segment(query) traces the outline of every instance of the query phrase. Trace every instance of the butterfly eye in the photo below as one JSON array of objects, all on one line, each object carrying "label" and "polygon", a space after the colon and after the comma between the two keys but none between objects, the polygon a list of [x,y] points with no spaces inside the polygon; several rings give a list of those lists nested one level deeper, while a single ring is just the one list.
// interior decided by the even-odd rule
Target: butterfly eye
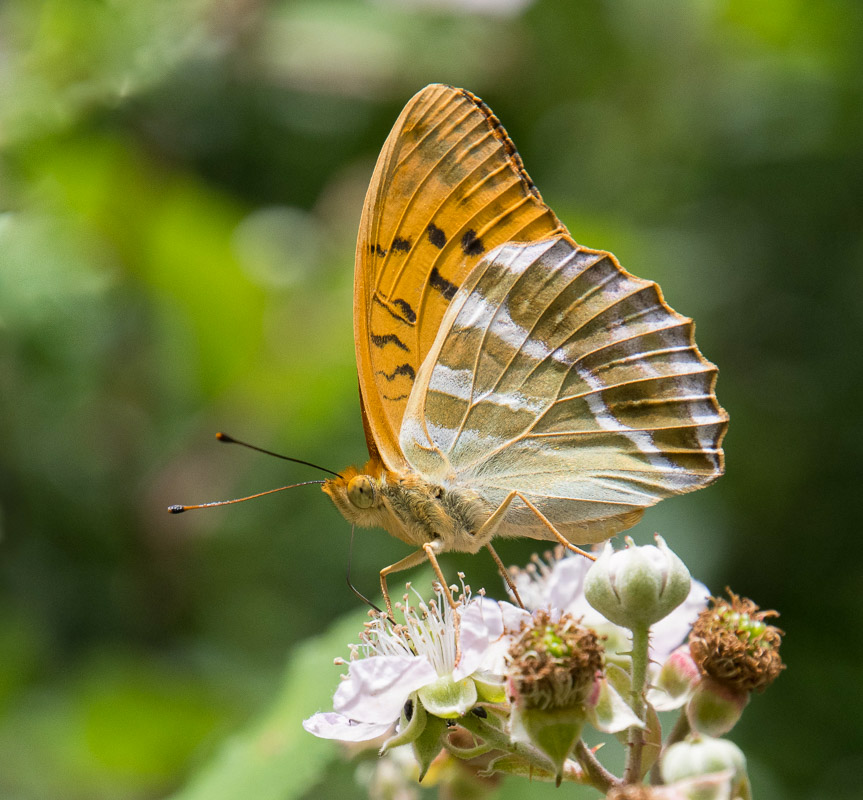
[{"label": "butterfly eye", "polygon": [[363,509],[373,507],[375,499],[375,491],[371,479],[366,475],[358,475],[351,479],[348,484],[347,491],[349,500],[355,507]]}]

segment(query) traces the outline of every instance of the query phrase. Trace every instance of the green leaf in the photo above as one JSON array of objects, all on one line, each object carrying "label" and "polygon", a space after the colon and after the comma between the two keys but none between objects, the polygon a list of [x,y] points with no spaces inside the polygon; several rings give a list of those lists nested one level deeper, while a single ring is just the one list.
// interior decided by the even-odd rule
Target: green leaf
[{"label": "green leaf", "polygon": [[287,800],[301,796],[322,779],[328,766],[340,753],[336,743],[317,739],[302,729],[302,720],[319,710],[331,708],[332,695],[338,682],[337,673],[326,668],[335,656],[345,651],[347,643],[355,640],[365,618],[365,613],[352,613],[335,624],[323,635],[303,643],[293,653],[288,664],[281,695],[270,712],[224,744],[209,764],[205,765],[184,789],[173,795],[171,800],[243,800],[252,797],[256,800]]}]

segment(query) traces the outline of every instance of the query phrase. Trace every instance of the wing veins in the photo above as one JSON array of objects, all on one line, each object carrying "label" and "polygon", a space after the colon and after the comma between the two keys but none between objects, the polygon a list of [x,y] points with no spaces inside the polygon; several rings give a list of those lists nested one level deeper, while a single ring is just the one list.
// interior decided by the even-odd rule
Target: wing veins
[{"label": "wing veins", "polygon": [[[420,181],[415,182],[411,196],[404,205],[398,220],[393,227],[393,232],[396,236],[401,230],[405,219],[415,203],[417,198],[421,194],[420,190],[435,172],[443,160],[453,152],[467,135],[478,127],[474,126],[471,130],[452,144],[427,170]],[[399,282],[419,240],[419,239],[411,243],[410,249],[402,258],[403,262],[391,277],[392,281],[393,293]],[[445,117],[426,133],[413,149],[411,155],[432,135],[439,126],[445,123],[450,115],[458,111],[459,107],[455,106]],[[386,256],[387,262],[391,256],[391,247]],[[462,121],[470,116],[470,111],[462,117]],[[399,167],[410,156],[406,156],[398,165]],[[381,269],[378,274],[382,275],[387,270]],[[395,168],[390,174],[395,174]]]},{"label": "wing veins", "polygon": [[[619,500],[612,501],[594,498],[572,497],[556,494],[548,494],[537,490],[521,489],[518,491],[522,494],[546,498],[552,500],[563,500],[569,502],[582,502],[586,503],[616,506],[630,506],[640,508],[645,508],[644,503],[636,503]],[[483,482],[481,485],[505,491],[509,491],[512,487],[496,484]],[[538,474],[544,474],[535,472],[528,472],[524,473],[512,473],[517,476],[527,476],[534,477]]]},{"label": "wing veins", "polygon": [[[512,444],[527,439],[536,439],[562,437],[597,436],[620,435],[622,431],[602,428],[593,430],[550,431],[535,433],[524,433],[511,440],[508,444]],[[641,432],[648,433],[696,428],[705,428],[717,425],[722,421],[721,417],[718,421],[695,422],[684,425],[665,425],[661,426],[632,428],[628,429],[633,432]],[[710,449],[700,447],[696,450],[689,448],[675,448],[663,447],[659,452],[706,452]],[[493,454],[500,448],[496,448]],[[503,445],[504,448],[509,445]]]},{"label": "wing veins", "polygon": [[[496,305],[494,311],[484,329],[480,344],[477,348],[472,371],[469,397],[473,398],[476,385],[479,361],[487,340],[491,326],[503,307],[504,302],[502,301]],[[467,407],[463,415],[448,452],[450,452],[462,434],[467,417],[476,404],[472,400],[468,400]],[[507,291],[507,295],[523,277],[527,270],[516,277],[516,279]],[[499,262],[488,260],[483,276],[491,265]],[[517,258],[518,252],[513,254],[513,259]],[[546,251],[552,247],[553,242]]]},{"label": "wing veins", "polygon": [[[523,439],[547,436],[570,435],[591,434],[596,435],[600,432],[610,434],[620,434],[620,431],[598,429],[594,431],[547,433],[530,433],[541,416],[545,414],[555,401],[551,401],[530,427],[518,435],[497,446],[481,457],[463,465],[460,470],[467,470],[496,455],[501,451]],[[583,354],[571,364],[569,368],[564,374],[560,384],[562,385],[569,373],[569,370],[585,358],[602,350],[622,342],[630,341],[655,332],[674,329],[689,324],[689,320],[652,331],[645,331],[610,344],[603,345]],[[716,423],[694,423],[690,425],[682,426],[672,426],[653,429],[631,429],[637,432],[641,430],[648,433],[652,430],[670,430],[675,428],[708,426]],[[483,395],[484,400],[494,392]]]},{"label": "wing veins", "polygon": [[[532,195],[525,195],[519,199],[517,203],[513,203],[483,227],[476,238],[482,239],[491,230],[503,220],[514,213],[524,205],[536,200]],[[430,265],[434,268],[443,257],[447,247],[456,246],[462,232],[470,228],[470,222],[477,218],[492,202],[488,202],[458,229],[457,233],[450,238],[445,247]],[[420,303],[420,308],[424,308],[429,292],[429,282],[426,278],[423,289],[423,293]],[[539,208],[540,212],[527,224],[532,224],[545,213],[546,207],[540,204]],[[502,194],[518,184],[520,180],[511,184],[497,194],[495,199],[499,198]],[[506,165],[500,169],[505,169]],[[430,275],[432,270],[428,270]]]},{"label": "wing veins", "polygon": [[[481,397],[477,400],[477,404],[498,390],[501,383],[525,345],[532,337],[544,314],[540,314],[534,322],[519,346],[512,355],[492,387]],[[553,350],[534,366],[522,382],[522,386],[539,366],[547,360],[557,348]],[[557,300],[573,282],[571,281],[564,284],[547,307]],[[592,294],[592,290],[572,303],[567,309],[568,314],[575,305]],[[579,250],[575,250],[563,260],[562,267],[574,259]],[[548,284],[555,276],[554,272],[550,272],[544,286]],[[578,274],[583,275],[590,266]],[[567,339],[562,344],[566,343]]]},{"label": "wing veins", "polygon": [[[449,236],[444,248],[440,250],[431,263],[423,284],[423,290],[419,305],[420,310],[424,310],[429,292],[429,276],[438,263],[444,261],[448,250],[459,246],[459,235],[469,227],[470,222],[486,209],[490,203],[486,203],[458,229],[456,233]],[[488,161],[498,156],[493,150],[481,164],[477,165],[470,173],[464,177],[457,186],[459,187],[469,182],[477,172],[482,170]],[[504,171],[511,165],[506,163],[491,172],[486,171],[486,177],[475,185],[482,183],[489,177]],[[438,205],[431,216],[432,220],[449,199],[445,197]],[[489,135],[493,138],[493,133],[489,130]],[[495,197],[499,197],[503,192],[499,192]]]},{"label": "wing veins", "polygon": [[[460,109],[460,105],[457,103],[443,113],[440,119],[433,122],[429,128],[409,149],[405,148],[404,155],[399,157],[393,166],[392,175],[402,169],[406,161],[413,157],[420,148],[424,146],[429,138],[438,133],[441,128],[455,116]],[[450,124],[449,129],[444,130],[441,134],[434,137],[438,140],[443,141],[449,133],[471,115],[471,110],[467,109],[456,122]]]},{"label": "wing veins", "polygon": [[705,369],[682,373],[677,373],[670,375],[660,375],[650,376],[633,380],[628,380],[617,383],[595,388],[585,392],[580,392],[558,398],[551,403],[550,407],[563,402],[580,399],[598,394],[610,390],[632,385],[639,385],[661,380],[665,380],[670,378],[691,377],[718,371],[714,366],[707,366],[705,363]]}]

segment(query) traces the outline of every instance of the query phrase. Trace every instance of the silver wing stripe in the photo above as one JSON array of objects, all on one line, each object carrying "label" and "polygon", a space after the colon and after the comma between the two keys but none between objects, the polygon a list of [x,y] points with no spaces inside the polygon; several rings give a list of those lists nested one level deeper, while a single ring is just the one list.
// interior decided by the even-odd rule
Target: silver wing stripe
[{"label": "silver wing stripe", "polygon": [[[668,308],[655,284],[632,277],[609,254],[581,249],[564,235],[529,244],[508,243],[488,253],[466,277],[444,316],[437,338],[417,376],[403,421],[400,442],[408,462],[424,476],[473,486],[493,507],[514,488],[535,498],[549,518],[567,525],[601,526],[627,509],[649,506],[665,496],[697,488],[714,480],[722,471],[721,441],[727,420],[713,393],[717,369],[702,357],[693,340],[691,321]],[[517,507],[511,519],[534,525]]]}]

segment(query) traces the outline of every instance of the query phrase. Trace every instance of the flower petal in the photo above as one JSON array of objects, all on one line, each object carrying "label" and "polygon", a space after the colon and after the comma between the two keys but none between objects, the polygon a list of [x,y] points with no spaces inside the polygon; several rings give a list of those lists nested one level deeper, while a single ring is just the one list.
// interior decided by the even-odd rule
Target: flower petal
[{"label": "flower petal", "polygon": [[348,677],[340,684],[334,695],[333,704],[335,710],[353,719],[373,723],[392,723],[398,718],[402,707],[410,694],[422,686],[437,679],[437,673],[425,658],[406,656],[374,656],[350,662]]},{"label": "flower petal", "polygon": [[683,642],[701,611],[706,607],[711,593],[704,584],[696,580],[692,580],[690,591],[683,603],[676,608],[668,615],[651,626],[650,658],[661,663]]},{"label": "flower petal", "polygon": [[546,600],[551,607],[569,611],[574,616],[578,616],[586,611],[589,607],[584,597],[584,578],[592,563],[586,558],[579,556],[570,556],[561,559],[555,564],[546,584]]},{"label": "flower petal", "polygon": [[318,713],[303,721],[303,726],[306,731],[320,738],[338,740],[348,742],[359,742],[374,739],[386,733],[393,723],[375,723],[359,722],[333,712],[325,713]]},{"label": "flower petal", "polygon": [[616,733],[630,727],[645,727],[622,697],[605,678],[598,681],[597,694],[595,705],[587,709],[592,725],[602,732],[611,733]]},{"label": "flower petal", "polygon": [[509,647],[508,631],[520,629],[521,621],[531,618],[528,613],[506,602],[498,602],[482,597],[476,599],[461,613],[460,630],[462,656],[460,661],[453,672],[453,678],[458,681],[480,669],[484,671],[502,675],[504,663],[503,658]]}]

